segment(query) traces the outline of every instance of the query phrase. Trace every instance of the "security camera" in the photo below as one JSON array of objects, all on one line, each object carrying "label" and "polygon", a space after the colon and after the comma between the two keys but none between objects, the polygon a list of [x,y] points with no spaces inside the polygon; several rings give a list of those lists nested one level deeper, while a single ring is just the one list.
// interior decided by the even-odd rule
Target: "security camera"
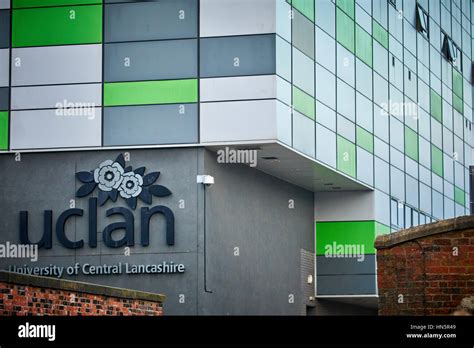
[{"label": "security camera", "polygon": [[197,183],[199,183],[203,184],[207,187],[209,187],[213,185],[214,183],[214,177],[210,175],[198,175],[197,178]]}]

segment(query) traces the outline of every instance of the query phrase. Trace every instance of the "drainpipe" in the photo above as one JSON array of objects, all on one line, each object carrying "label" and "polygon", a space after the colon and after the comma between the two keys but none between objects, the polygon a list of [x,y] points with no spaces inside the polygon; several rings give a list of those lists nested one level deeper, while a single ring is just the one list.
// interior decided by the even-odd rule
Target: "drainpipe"
[{"label": "drainpipe", "polygon": [[207,293],[212,293],[212,290],[209,289],[207,285],[207,226],[206,217],[207,213],[206,208],[206,196],[207,192],[206,188],[211,187],[214,183],[214,177],[207,175],[197,175],[197,183],[203,184],[203,209],[204,213],[203,220],[204,229],[203,233],[204,243],[203,249],[204,257],[204,291]]}]

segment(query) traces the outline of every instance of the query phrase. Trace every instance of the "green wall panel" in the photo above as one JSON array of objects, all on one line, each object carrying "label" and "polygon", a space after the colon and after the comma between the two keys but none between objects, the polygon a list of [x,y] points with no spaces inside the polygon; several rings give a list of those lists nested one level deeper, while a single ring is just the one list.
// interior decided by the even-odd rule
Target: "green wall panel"
[{"label": "green wall panel", "polygon": [[410,127],[405,126],[405,154],[412,159],[416,161],[418,161],[419,157],[419,149],[418,136],[416,132],[409,128]]},{"label": "green wall panel", "polygon": [[462,99],[463,97],[463,79],[461,74],[454,68],[453,67],[452,85],[452,89],[455,94],[460,98]]},{"label": "green wall panel", "polygon": [[12,16],[12,47],[42,46],[72,44],[85,44],[100,43],[102,40],[102,5],[92,5],[88,6],[56,7],[14,10]]},{"label": "green wall panel", "polygon": [[431,157],[432,155],[431,162],[431,169],[433,172],[441,177],[443,177],[443,157],[442,152],[440,149],[433,145],[431,145]]},{"label": "green wall panel", "polygon": [[354,21],[341,10],[338,7],[336,18],[336,33],[337,41],[342,45],[353,53],[355,48],[355,39],[354,34],[355,26]]},{"label": "green wall panel", "polygon": [[9,119],[8,116],[8,112],[0,112],[0,150],[8,150],[8,144],[9,130],[8,123]]},{"label": "green wall panel", "polygon": [[315,0],[292,0],[288,1],[292,6],[304,15],[309,19],[314,22],[315,14]]},{"label": "green wall panel", "polygon": [[334,242],[339,245],[358,245],[364,248],[364,254],[375,254],[374,242],[375,240],[375,221],[350,221],[348,222],[316,222],[316,249],[317,255],[324,255],[326,251],[326,246],[332,246]]},{"label": "green wall panel", "polygon": [[336,5],[340,8],[348,15],[353,19],[355,18],[355,5],[354,0],[336,0]]},{"label": "green wall panel", "polygon": [[377,22],[373,20],[373,36],[376,41],[377,41],[387,49],[388,49],[388,40],[389,42],[388,36],[388,32]]},{"label": "green wall panel", "polygon": [[464,106],[463,100],[457,96],[457,95],[453,93],[452,103],[455,110],[456,110],[460,113],[463,114]]},{"label": "green wall panel", "polygon": [[315,118],[315,101],[312,97],[296,87],[293,87],[293,103],[295,110],[305,115],[314,120]]},{"label": "green wall panel", "polygon": [[342,137],[338,136],[337,139],[337,169],[352,177],[356,178],[356,148],[355,144],[354,144]]},{"label": "green wall panel", "polygon": [[373,154],[374,150],[374,142],[373,135],[369,132],[362,128],[358,126],[357,125],[356,135],[357,145],[363,148],[369,152]]},{"label": "green wall panel", "polygon": [[364,30],[360,26],[356,25],[356,34],[355,43],[356,55],[369,66],[372,67],[373,60],[373,56],[372,37]]},{"label": "green wall panel", "polygon": [[198,81],[195,79],[189,79],[187,80],[178,80],[156,81],[136,82],[114,83],[108,83],[104,84],[104,106],[132,105],[165,104],[194,103],[198,101]]},{"label": "green wall panel", "polygon": [[436,118],[439,122],[442,122],[442,100],[440,95],[436,93],[432,88],[430,91],[430,112],[432,116]]},{"label": "green wall panel", "polygon": [[13,3],[12,8],[18,8],[39,7],[55,6],[76,5],[99,4],[101,4],[103,0],[13,0],[12,3]]},{"label": "green wall panel", "polygon": [[465,192],[461,189],[456,186],[454,191],[455,195],[455,200],[458,204],[465,205]]}]

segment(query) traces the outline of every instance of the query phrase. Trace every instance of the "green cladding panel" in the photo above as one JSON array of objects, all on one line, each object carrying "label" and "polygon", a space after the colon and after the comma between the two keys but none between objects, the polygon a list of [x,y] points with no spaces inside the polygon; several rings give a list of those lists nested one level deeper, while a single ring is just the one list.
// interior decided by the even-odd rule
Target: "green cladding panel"
[{"label": "green cladding panel", "polygon": [[288,0],[286,1],[293,5],[292,6],[304,15],[313,22],[314,22],[315,14],[315,0]]},{"label": "green cladding panel", "polygon": [[355,34],[354,36],[355,25],[353,20],[341,10],[338,7],[337,12],[336,23],[337,21],[336,30],[337,41],[342,45],[349,50],[354,53],[355,49]]},{"label": "green cladding panel", "polygon": [[452,102],[454,109],[458,111],[459,113],[463,114],[464,107],[463,100],[460,98],[454,93],[453,93],[452,97]]},{"label": "green cladding panel", "polygon": [[456,70],[458,69],[453,68],[452,85],[453,94],[454,92],[458,97],[462,99],[463,97],[463,80],[462,75]]},{"label": "green cladding panel", "polygon": [[431,168],[433,172],[441,177],[443,177],[443,155],[441,150],[435,146],[431,145]]},{"label": "green cladding panel", "polygon": [[346,13],[347,15],[353,19],[355,18],[355,4],[354,0],[336,0],[336,5]]},{"label": "green cladding panel", "polygon": [[373,135],[369,132],[362,128],[358,126],[357,125],[356,135],[357,145],[361,147],[367,151],[373,154],[374,150],[374,142]]},{"label": "green cladding panel", "polygon": [[337,169],[352,177],[356,178],[356,148],[355,144],[354,144],[342,137],[338,136],[337,139]]},{"label": "green cladding panel", "polygon": [[373,27],[372,27],[374,39],[382,45],[387,49],[388,49],[388,43],[389,39],[388,36],[388,32],[377,22],[373,20]]},{"label": "green cladding panel", "polygon": [[416,161],[418,161],[419,155],[419,149],[418,136],[416,132],[409,128],[410,127],[405,126],[405,154],[412,159]]},{"label": "green cladding panel", "polygon": [[465,205],[465,192],[461,189],[456,186],[454,191],[455,195],[454,194],[455,198],[456,203],[457,203],[463,206]]},{"label": "green cladding panel", "polygon": [[53,7],[29,9],[14,10],[12,14],[12,47],[41,46],[75,44],[87,44],[100,43],[102,40],[102,5],[91,5],[89,6]]},{"label": "green cladding panel", "polygon": [[8,138],[9,128],[8,123],[9,121],[8,112],[0,112],[0,150],[8,150]]},{"label": "green cladding panel", "polygon": [[98,4],[102,4],[102,0],[12,0],[12,8],[17,8],[40,7],[61,6],[72,5],[81,5]]},{"label": "green cladding panel", "polygon": [[431,88],[430,95],[430,109],[431,115],[435,118],[440,122],[442,122],[442,101],[441,96],[432,89]]},{"label": "green cladding panel", "polygon": [[305,115],[314,120],[315,118],[315,101],[312,97],[301,90],[293,86],[293,103],[295,110]]},{"label": "green cladding panel", "polygon": [[178,80],[156,81],[137,82],[109,83],[104,84],[104,106],[133,105],[164,104],[196,103],[198,100],[198,83],[196,79],[190,79],[186,80]]},{"label": "green cladding panel", "polygon": [[356,54],[358,58],[359,58],[372,68],[373,52],[372,41],[372,37],[364,30],[360,26],[356,25],[356,38],[355,44]]},{"label": "green cladding panel", "polygon": [[361,252],[363,249],[363,254],[375,254],[374,244],[376,231],[376,221],[350,221],[346,222],[316,222],[316,251],[318,256],[328,253],[334,252],[334,245],[339,246],[358,246]]}]

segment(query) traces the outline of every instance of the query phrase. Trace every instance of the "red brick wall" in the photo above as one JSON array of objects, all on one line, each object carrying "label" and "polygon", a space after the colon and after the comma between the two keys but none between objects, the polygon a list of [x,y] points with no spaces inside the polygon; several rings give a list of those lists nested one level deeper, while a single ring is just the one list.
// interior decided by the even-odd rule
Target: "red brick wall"
[{"label": "red brick wall", "polygon": [[84,316],[93,315],[110,315],[119,316],[142,315],[159,316],[163,314],[162,303],[132,299],[127,299],[86,293],[19,285],[10,283],[0,282],[0,316],[25,315],[80,315]]},{"label": "red brick wall", "polygon": [[474,229],[467,229],[435,234],[404,242],[387,248],[379,249],[377,253],[379,304],[379,315],[450,315],[461,302],[462,298],[474,295]]}]

